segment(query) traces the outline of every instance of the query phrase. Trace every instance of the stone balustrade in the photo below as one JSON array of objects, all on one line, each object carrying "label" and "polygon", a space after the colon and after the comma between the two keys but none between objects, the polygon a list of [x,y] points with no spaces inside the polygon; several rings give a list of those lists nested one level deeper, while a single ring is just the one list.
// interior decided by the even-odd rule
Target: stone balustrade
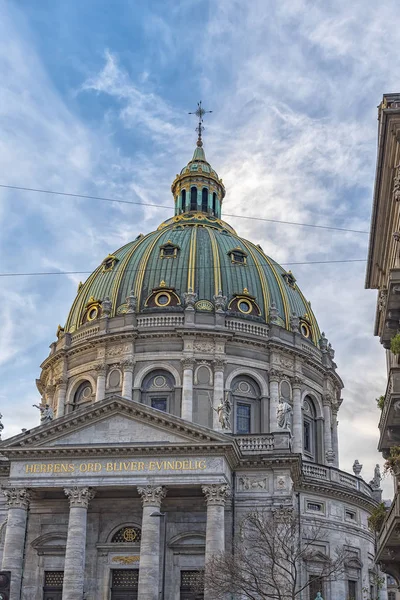
[{"label": "stone balustrade", "polygon": [[289,432],[283,432],[282,433],[260,434],[235,435],[235,439],[239,447],[240,451],[244,454],[254,454],[267,453],[280,450],[285,451],[285,450],[290,451],[290,436]]},{"label": "stone balustrade", "polygon": [[303,474],[306,479],[314,479],[326,482],[336,483],[342,486],[362,493],[372,498],[372,491],[369,485],[362,479],[340,470],[334,467],[329,467],[312,463],[308,464],[303,462]]},{"label": "stone balustrade", "polygon": [[264,325],[245,322],[232,319],[227,319],[225,324],[227,328],[237,332],[242,333],[265,337],[268,337],[268,328]]},{"label": "stone balustrade", "polygon": [[153,315],[151,316],[146,316],[138,317],[137,322],[138,328],[161,327],[179,327],[184,325],[184,315]]}]

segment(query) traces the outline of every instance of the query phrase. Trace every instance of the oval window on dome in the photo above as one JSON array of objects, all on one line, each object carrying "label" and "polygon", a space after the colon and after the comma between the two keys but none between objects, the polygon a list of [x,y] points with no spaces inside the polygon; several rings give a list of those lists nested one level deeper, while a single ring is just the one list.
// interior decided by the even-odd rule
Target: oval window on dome
[{"label": "oval window on dome", "polygon": [[252,310],[252,306],[250,302],[246,300],[240,300],[238,304],[238,309],[239,307],[240,312],[247,314],[251,312]]},{"label": "oval window on dome", "polygon": [[87,316],[88,320],[91,321],[97,318],[98,316],[98,308],[96,307],[92,307],[94,308],[89,309]]},{"label": "oval window on dome", "polygon": [[307,322],[302,321],[300,325],[300,330],[302,335],[306,338],[310,338],[311,336],[311,331],[310,327]]},{"label": "oval window on dome", "polygon": [[165,292],[162,292],[156,295],[155,302],[156,304],[161,307],[169,305],[171,301],[171,295]]}]

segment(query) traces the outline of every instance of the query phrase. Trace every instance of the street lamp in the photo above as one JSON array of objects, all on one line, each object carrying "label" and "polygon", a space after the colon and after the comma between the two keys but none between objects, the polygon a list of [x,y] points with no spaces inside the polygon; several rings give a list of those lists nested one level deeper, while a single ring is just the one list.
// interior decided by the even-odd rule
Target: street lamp
[{"label": "street lamp", "polygon": [[162,581],[161,596],[161,600],[165,600],[165,583],[166,561],[166,523],[167,519],[166,518],[166,514],[159,511],[155,511],[150,514],[150,517],[163,518],[163,550],[162,573]]}]

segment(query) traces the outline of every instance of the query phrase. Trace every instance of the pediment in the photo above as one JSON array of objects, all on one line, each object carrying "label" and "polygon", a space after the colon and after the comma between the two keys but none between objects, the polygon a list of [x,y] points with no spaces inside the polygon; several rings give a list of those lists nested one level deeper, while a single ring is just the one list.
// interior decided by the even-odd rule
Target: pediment
[{"label": "pediment", "polygon": [[228,443],[231,439],[227,436],[141,404],[119,397],[113,397],[94,404],[89,407],[79,409],[75,412],[2,442],[0,446],[0,452],[7,457],[7,450],[26,449],[34,447],[59,448],[97,447],[125,445],[155,446],[164,444],[223,443]]}]

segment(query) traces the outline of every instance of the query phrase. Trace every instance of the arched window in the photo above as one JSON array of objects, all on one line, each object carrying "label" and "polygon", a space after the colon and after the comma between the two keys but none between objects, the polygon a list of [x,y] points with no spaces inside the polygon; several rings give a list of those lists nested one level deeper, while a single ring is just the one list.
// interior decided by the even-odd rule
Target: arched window
[{"label": "arched window", "polygon": [[314,402],[310,396],[306,396],[303,402],[303,453],[311,459],[315,460],[317,456],[316,431],[316,412]]},{"label": "arched window", "polygon": [[212,206],[212,212],[215,217],[217,212],[216,207],[217,202],[216,204],[217,197],[215,192],[213,193]]},{"label": "arched window", "polygon": [[131,544],[140,543],[141,539],[141,530],[139,527],[128,525],[130,526],[125,526],[118,530],[113,536],[110,543],[120,543]]},{"label": "arched window", "polygon": [[247,434],[260,432],[260,389],[256,382],[251,377],[239,375],[233,380],[231,388],[232,393],[234,422],[232,424],[234,433],[239,434]]},{"label": "arched window", "polygon": [[158,410],[174,414],[178,414],[175,405],[175,394],[174,392],[175,384],[173,376],[167,371],[159,369],[151,372],[144,378],[142,386],[142,402],[151,407]]},{"label": "arched window", "polygon": [[181,200],[182,212],[185,212],[186,210],[186,191],[184,188],[181,193]]},{"label": "arched window", "polygon": [[92,387],[89,381],[83,381],[79,386],[76,391],[73,398],[72,409],[73,410],[83,405],[84,405],[92,400]]},{"label": "arched window", "polygon": [[196,187],[192,187],[191,190],[191,195],[190,210],[192,211],[196,211],[197,209],[197,189]]},{"label": "arched window", "polygon": [[202,211],[204,212],[208,212],[208,190],[207,188],[203,188],[202,191]]}]

